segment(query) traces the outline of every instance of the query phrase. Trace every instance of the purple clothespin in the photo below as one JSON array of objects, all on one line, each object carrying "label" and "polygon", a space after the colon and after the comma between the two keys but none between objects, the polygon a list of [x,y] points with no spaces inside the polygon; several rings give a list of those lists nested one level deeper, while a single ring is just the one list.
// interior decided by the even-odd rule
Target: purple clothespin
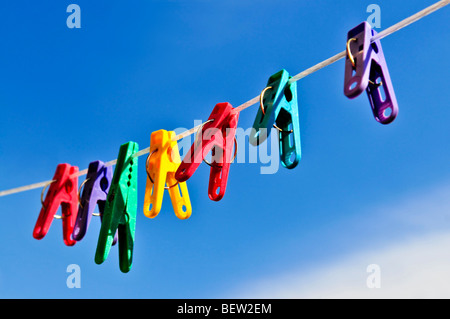
[{"label": "purple clothespin", "polygon": [[381,45],[380,40],[372,42],[371,39],[377,34],[367,22],[363,22],[348,32],[347,41],[347,53],[345,67],[344,94],[349,98],[355,98],[366,89],[375,119],[382,124],[389,124],[395,119],[398,113],[398,105]]},{"label": "purple clothespin", "polygon": [[[83,182],[84,186],[83,192],[79,202],[78,214],[76,220],[72,237],[79,242],[85,235],[97,203],[99,208],[100,218],[102,218],[106,200],[112,177],[112,166],[106,167],[104,163],[100,161],[94,161],[89,164],[86,180]],[[117,234],[116,234],[113,242],[113,246],[117,240]]]}]

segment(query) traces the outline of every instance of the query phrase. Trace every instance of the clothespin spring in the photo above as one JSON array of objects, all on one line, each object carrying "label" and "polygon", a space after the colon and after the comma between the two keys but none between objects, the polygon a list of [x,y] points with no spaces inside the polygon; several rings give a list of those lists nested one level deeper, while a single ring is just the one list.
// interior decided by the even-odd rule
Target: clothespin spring
[{"label": "clothespin spring", "polygon": [[[354,38],[350,38],[347,42],[346,47],[347,54],[349,58],[353,68],[354,70],[356,66],[355,59],[352,53],[351,54],[350,43],[353,41],[358,41]],[[381,80],[377,83],[369,79],[369,83],[377,87],[381,86],[383,84]]]},{"label": "clothespin spring", "polygon": [[[260,107],[263,114],[264,115],[265,115],[265,111],[263,101],[264,95],[267,90],[272,89],[272,87],[271,86],[267,86],[267,87],[263,89],[260,95]],[[279,131],[281,133],[289,133],[287,134],[293,133],[293,132],[292,128],[290,131],[283,130],[280,128],[275,124],[273,124],[273,127]]]},{"label": "clothespin spring", "polygon": [[[146,169],[147,175],[152,184],[154,184],[154,182],[150,175],[149,170],[148,172],[149,161],[152,154],[158,151],[158,149],[156,149],[149,153],[149,154],[146,161]],[[170,186],[165,186],[164,189],[168,190],[178,185],[179,182],[177,181],[174,185]]]},{"label": "clothespin spring", "polygon": [[[53,180],[49,182],[43,187],[43,188],[41,192],[41,201],[42,207],[45,207],[44,202],[44,195],[45,191],[49,185],[56,181],[57,180]],[[62,219],[63,217],[63,216],[55,214],[54,217],[56,219]]]},{"label": "clothespin spring", "polygon": [[[78,192],[78,202],[80,207],[83,208],[83,206],[81,202],[81,197],[80,199],[81,191],[82,189],[85,184],[86,183],[91,179],[89,178],[88,178],[84,180],[80,186]],[[100,213],[92,213],[92,216],[101,216]]]}]

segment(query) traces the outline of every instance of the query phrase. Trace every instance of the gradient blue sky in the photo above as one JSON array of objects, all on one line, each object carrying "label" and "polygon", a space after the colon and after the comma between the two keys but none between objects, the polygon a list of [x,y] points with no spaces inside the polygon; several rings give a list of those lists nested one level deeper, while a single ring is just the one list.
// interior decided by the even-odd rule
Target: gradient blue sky
[{"label": "gradient blue sky", "polygon": [[[275,175],[260,175],[260,163],[232,164],[226,195],[219,203],[208,200],[207,191],[209,168],[203,164],[187,183],[194,210],[189,220],[177,220],[166,192],[162,212],[155,220],[144,217],[142,210],[145,187],[145,157],[139,158],[138,211],[133,268],[127,275],[120,272],[116,247],[102,266],[93,263],[100,222],[94,219],[84,240],[69,248],[63,244],[61,221],[55,219],[47,236],[39,242],[31,236],[40,208],[40,189],[0,198],[1,215],[0,232],[0,298],[210,298],[246,296],[289,297],[301,290],[310,296],[303,280],[293,287],[290,273],[306,276],[318,269],[331,268],[338,261],[376,251],[413,239],[450,231],[450,196],[446,197],[450,183],[450,116],[448,83],[449,59],[449,8],[445,8],[381,41],[399,104],[399,117],[386,127],[374,121],[366,94],[350,101],[343,95],[343,60],[298,82],[303,158],[295,170],[280,169]],[[0,171],[0,190],[51,179],[57,164],[66,162],[84,169],[93,160],[114,160],[121,144],[133,140],[142,148],[149,146],[150,133],[158,129],[192,128],[195,120],[206,120],[216,102],[230,102],[234,107],[258,95],[270,75],[283,68],[293,75],[345,49],[346,32],[369,17],[366,7],[373,2],[381,6],[381,30],[436,2],[422,0],[398,1],[228,1],[175,0],[171,1],[75,1],[81,8],[81,29],[68,29],[66,7],[72,2],[56,1],[37,2],[17,1],[0,3],[0,27],[2,31],[0,57]],[[374,257],[355,264],[345,263],[349,280],[326,283],[316,295],[327,296],[330,291],[344,291],[352,284],[365,289],[366,265],[379,262],[383,272],[389,272],[390,264]],[[66,285],[68,264],[81,266],[81,289],[69,289]],[[239,128],[251,128],[256,112],[255,106],[240,113]],[[433,263],[435,256],[409,245],[412,256]],[[417,290],[432,290],[425,275]],[[450,286],[450,267],[439,281]],[[285,278],[277,293],[271,283],[278,278]],[[391,276],[385,287],[399,284],[399,276]],[[438,256],[450,256],[449,249],[436,252]]]}]

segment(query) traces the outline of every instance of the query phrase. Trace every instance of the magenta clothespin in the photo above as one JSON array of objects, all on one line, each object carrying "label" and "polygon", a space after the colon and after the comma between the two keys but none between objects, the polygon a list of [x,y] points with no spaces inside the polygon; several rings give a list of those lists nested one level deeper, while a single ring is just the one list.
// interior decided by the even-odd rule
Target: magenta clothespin
[{"label": "magenta clothespin", "polygon": [[[85,235],[88,228],[96,206],[98,205],[98,207],[100,218],[102,218],[103,213],[107,196],[111,182],[112,176],[112,166],[107,166],[101,161],[94,161],[89,164],[86,180],[81,184],[84,185],[82,195],[79,200],[78,212],[72,236],[75,240],[80,241]],[[117,240],[117,234],[116,234],[113,242],[113,246]]]},{"label": "magenta clothespin", "polygon": [[372,38],[377,34],[367,22],[363,22],[348,32],[347,39],[347,51],[345,67],[344,93],[349,98],[355,98],[366,90],[375,119],[382,124],[389,124],[395,119],[398,113],[398,106],[394,91],[381,45],[380,40],[372,41]]}]

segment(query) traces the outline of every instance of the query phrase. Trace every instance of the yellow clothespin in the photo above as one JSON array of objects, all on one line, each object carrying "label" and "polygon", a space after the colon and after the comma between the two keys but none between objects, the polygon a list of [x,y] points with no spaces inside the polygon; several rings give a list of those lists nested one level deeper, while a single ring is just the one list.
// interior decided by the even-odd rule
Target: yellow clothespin
[{"label": "yellow clothespin", "polygon": [[161,209],[164,191],[166,189],[168,190],[176,216],[180,219],[186,219],[190,217],[192,209],[187,188],[186,182],[178,182],[175,178],[175,173],[181,162],[177,141],[172,140],[175,136],[175,132],[163,130],[152,132],[150,140],[150,150],[146,164],[147,178],[144,202],[144,212],[145,216],[152,218],[156,217],[159,213]]}]

